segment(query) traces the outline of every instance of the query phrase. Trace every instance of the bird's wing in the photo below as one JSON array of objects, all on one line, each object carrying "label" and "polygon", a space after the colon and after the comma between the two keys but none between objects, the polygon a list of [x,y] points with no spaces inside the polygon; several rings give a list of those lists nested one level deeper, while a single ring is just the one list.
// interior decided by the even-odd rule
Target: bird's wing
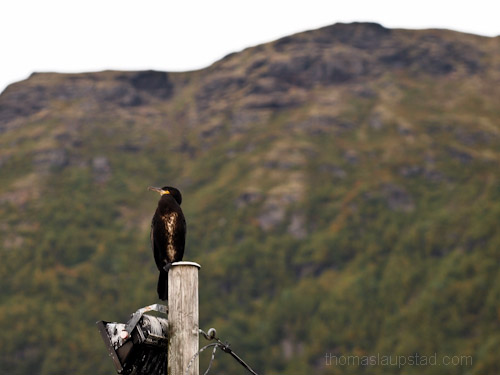
[{"label": "bird's wing", "polygon": [[175,222],[174,237],[174,241],[176,245],[175,261],[181,261],[183,257],[185,245],[186,231],[186,222],[184,217],[181,211],[180,211]]},{"label": "bird's wing", "polygon": [[151,223],[150,236],[150,240],[151,248],[153,251],[154,253],[154,216]]},{"label": "bird's wing", "polygon": [[150,236],[151,245],[154,256],[155,261],[158,269],[161,270],[167,261],[166,258],[166,241],[163,227],[163,223],[162,223],[160,218],[155,214],[152,220]]}]

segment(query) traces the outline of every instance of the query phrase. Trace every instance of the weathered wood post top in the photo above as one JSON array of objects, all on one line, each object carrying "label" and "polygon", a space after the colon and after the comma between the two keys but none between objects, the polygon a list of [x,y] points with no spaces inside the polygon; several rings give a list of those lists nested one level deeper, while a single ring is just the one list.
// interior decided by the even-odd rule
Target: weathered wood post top
[{"label": "weathered wood post top", "polygon": [[[185,261],[174,262],[168,273],[168,319],[170,330],[168,350],[168,375],[194,375],[199,375],[199,361],[197,356],[190,365],[190,363],[194,356],[198,353],[199,347],[199,305],[198,282],[198,273],[201,266],[195,262]],[[185,374],[189,365],[189,371]]]}]

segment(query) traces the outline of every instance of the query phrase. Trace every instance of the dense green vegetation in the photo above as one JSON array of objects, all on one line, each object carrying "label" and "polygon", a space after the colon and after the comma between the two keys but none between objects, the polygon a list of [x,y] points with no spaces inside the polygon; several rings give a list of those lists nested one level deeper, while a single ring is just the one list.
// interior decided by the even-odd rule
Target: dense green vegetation
[{"label": "dense green vegetation", "polygon": [[[170,184],[179,187],[184,195],[183,209],[188,222],[186,259],[200,263],[200,328],[216,327],[220,336],[260,374],[491,374],[499,372],[500,318],[500,230],[500,124],[498,56],[488,52],[497,40],[447,32],[432,32],[444,47],[474,41],[481,70],[472,74],[457,64],[451,72],[429,73],[414,61],[379,73],[326,84],[319,83],[282,88],[278,75],[267,81],[277,62],[292,61],[283,75],[295,67],[294,39],[312,49],[326,30],[302,34],[229,57],[203,71],[170,75],[174,93],[145,92],[121,84],[130,78],[128,73],[110,72],[85,75],[36,75],[9,88],[0,97],[0,111],[6,114],[13,105],[10,98],[45,87],[45,108],[20,113],[14,120],[4,115],[0,143],[0,332],[0,373],[14,375],[111,374],[115,371],[94,325],[97,320],[124,321],[138,308],[156,302],[157,275],[149,245],[149,225],[158,198],[146,186]],[[412,356],[417,355],[436,356],[438,365],[404,366],[329,365],[326,356]],[[213,373],[245,373],[228,355],[218,353]],[[431,33],[397,31],[391,36],[402,51],[407,40]],[[471,357],[469,364],[443,365],[444,357]],[[41,99],[29,97],[23,105],[36,107]],[[342,41],[343,50],[357,41]],[[240,83],[241,71],[251,81]]]}]

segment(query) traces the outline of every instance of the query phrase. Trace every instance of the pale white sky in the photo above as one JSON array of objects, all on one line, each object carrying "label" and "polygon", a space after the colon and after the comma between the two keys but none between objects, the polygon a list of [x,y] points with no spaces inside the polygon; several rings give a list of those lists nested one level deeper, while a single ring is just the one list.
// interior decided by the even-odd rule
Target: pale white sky
[{"label": "pale white sky", "polygon": [[27,78],[33,72],[83,72],[109,69],[124,70],[153,69],[167,71],[187,71],[205,67],[229,53],[295,33],[340,22],[368,21],[377,22],[388,28],[444,28],[488,36],[500,36],[500,0],[422,0],[416,1],[392,0],[199,0],[2,0],[0,4],[0,92],[10,83]]}]

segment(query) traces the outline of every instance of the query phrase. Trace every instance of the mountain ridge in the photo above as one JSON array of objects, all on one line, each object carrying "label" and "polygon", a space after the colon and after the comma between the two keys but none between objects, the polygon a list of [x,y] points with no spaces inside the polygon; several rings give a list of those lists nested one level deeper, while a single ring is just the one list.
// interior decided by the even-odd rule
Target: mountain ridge
[{"label": "mountain ridge", "polygon": [[[472,356],[474,362],[466,366],[425,366],[426,374],[492,372],[500,370],[495,348],[500,344],[498,309],[500,294],[497,270],[500,240],[496,228],[500,214],[497,167],[500,160],[499,87],[500,75],[500,40],[443,30],[387,30],[378,24],[339,24],[297,34],[231,54],[204,69],[190,72],[110,71],[81,74],[41,73],[8,87],[0,96],[0,239],[1,258],[0,327],[5,334],[5,347],[0,356],[0,367],[13,375],[84,373],[107,374],[113,370],[93,323],[98,319],[125,321],[131,311],[154,302],[156,273],[148,242],[150,222],[157,198],[146,191],[147,186],[168,184],[181,188],[188,227],[186,259],[200,262],[200,327],[214,326],[259,373],[400,373],[397,367],[333,367],[325,364],[325,355],[407,355]],[[237,372],[233,364],[217,357],[216,371]],[[419,373],[423,368],[404,367],[408,373]]]}]

